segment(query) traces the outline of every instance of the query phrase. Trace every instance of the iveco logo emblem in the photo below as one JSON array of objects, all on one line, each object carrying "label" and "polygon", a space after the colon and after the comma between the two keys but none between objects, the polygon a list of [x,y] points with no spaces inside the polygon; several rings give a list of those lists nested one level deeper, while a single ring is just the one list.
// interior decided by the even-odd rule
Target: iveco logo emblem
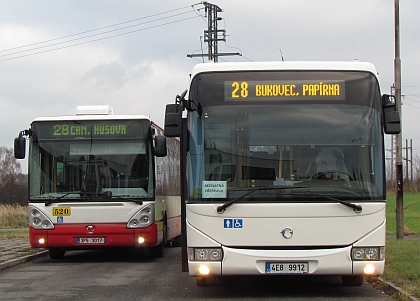
[{"label": "iveco logo emblem", "polygon": [[293,231],[290,227],[287,227],[283,228],[281,232],[284,238],[289,239],[293,236]]},{"label": "iveco logo emblem", "polygon": [[87,233],[89,234],[93,234],[95,230],[95,226],[89,225],[90,226],[86,226],[86,229],[85,227]]}]

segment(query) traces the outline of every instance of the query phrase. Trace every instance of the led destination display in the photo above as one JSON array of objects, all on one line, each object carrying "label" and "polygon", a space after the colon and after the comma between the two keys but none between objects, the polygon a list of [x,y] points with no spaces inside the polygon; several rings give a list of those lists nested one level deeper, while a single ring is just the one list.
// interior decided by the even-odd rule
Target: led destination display
[{"label": "led destination display", "polygon": [[225,101],[256,101],[261,100],[268,101],[291,100],[305,100],[318,99],[341,100],[345,100],[345,80],[323,81],[317,81],[317,82],[305,80],[289,81],[273,81],[225,81],[224,85],[225,91]]},{"label": "led destination display", "polygon": [[95,121],[71,122],[37,122],[33,124],[32,128],[38,139],[66,139],[89,138],[123,138],[144,137],[144,126],[142,122],[136,121],[118,121],[96,122]]},{"label": "led destination display", "polygon": [[53,136],[80,136],[91,135],[91,134],[95,136],[100,135],[127,135],[127,126],[124,124],[105,124],[107,125],[99,124],[93,124],[89,127],[86,125],[62,124],[53,124]]}]

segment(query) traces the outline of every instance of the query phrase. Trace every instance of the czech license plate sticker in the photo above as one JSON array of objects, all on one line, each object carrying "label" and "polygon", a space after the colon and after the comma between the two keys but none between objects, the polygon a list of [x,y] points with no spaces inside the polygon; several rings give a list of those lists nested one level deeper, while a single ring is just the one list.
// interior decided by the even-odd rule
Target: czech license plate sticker
[{"label": "czech license plate sticker", "polygon": [[273,263],[267,262],[266,265],[266,273],[277,274],[307,274],[309,270],[308,268],[309,266],[307,262],[277,262]]},{"label": "czech license plate sticker", "polygon": [[103,237],[88,237],[84,238],[76,238],[76,243],[79,244],[104,244],[105,242],[105,238]]}]

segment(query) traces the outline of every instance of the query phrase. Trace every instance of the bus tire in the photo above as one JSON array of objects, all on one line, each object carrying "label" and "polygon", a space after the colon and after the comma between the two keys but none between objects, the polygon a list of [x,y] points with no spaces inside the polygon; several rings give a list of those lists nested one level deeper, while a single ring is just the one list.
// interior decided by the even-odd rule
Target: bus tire
[{"label": "bus tire", "polygon": [[361,286],[363,283],[363,275],[358,275],[360,276],[342,276],[342,281],[344,286]]},{"label": "bus tire", "polygon": [[162,241],[163,246],[167,246],[169,245],[168,238],[168,226],[166,213],[165,211],[163,222],[163,243]]},{"label": "bus tire", "polygon": [[203,287],[212,286],[216,284],[216,280],[215,278],[211,276],[206,276],[208,277],[199,277],[195,278],[195,279],[197,286]]},{"label": "bus tire", "polygon": [[181,235],[176,237],[172,240],[172,242],[171,246],[174,247],[181,247],[182,245],[182,237]]},{"label": "bus tire", "polygon": [[56,248],[49,248],[49,255],[51,259],[63,259],[65,254],[65,250],[64,249]]},{"label": "bus tire", "polygon": [[163,227],[163,239],[160,244],[154,247],[150,248],[150,253],[151,257],[156,258],[161,258],[163,257],[164,249],[168,242],[167,237],[168,233],[167,229],[167,225],[166,212],[164,216]]},{"label": "bus tire", "polygon": [[150,250],[150,256],[153,258],[161,258],[163,257],[164,249],[164,244],[162,243],[154,247],[151,247]]}]

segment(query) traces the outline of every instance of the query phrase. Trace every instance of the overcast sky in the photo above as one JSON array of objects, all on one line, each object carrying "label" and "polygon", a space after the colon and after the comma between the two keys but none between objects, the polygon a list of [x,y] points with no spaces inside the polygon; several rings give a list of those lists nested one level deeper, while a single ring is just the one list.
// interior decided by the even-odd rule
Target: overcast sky
[{"label": "overcast sky", "polygon": [[[202,37],[207,25],[202,4],[186,0],[12,0],[0,0],[0,125],[0,146],[13,147],[13,141],[20,131],[28,128],[34,117],[45,116],[74,115],[78,105],[107,104],[113,106],[115,114],[145,114],[162,126],[165,104],[174,102],[175,96],[188,88],[189,74],[193,66],[202,60],[187,58],[187,54],[207,52],[207,46]],[[382,93],[389,93],[394,80],[394,0],[258,0],[218,0],[210,2],[224,10],[218,16],[224,18],[218,22],[218,28],[227,30],[227,42],[219,42],[219,52],[240,52],[242,56],[225,57],[218,61],[279,61],[283,57],[285,61],[308,60],[333,60],[348,61],[356,59],[373,63],[378,70]],[[400,20],[403,106],[403,139],[413,139],[414,153],[420,152],[420,134],[417,128],[420,110],[420,0],[400,0]],[[27,170],[27,162],[21,161],[23,173]]]}]

